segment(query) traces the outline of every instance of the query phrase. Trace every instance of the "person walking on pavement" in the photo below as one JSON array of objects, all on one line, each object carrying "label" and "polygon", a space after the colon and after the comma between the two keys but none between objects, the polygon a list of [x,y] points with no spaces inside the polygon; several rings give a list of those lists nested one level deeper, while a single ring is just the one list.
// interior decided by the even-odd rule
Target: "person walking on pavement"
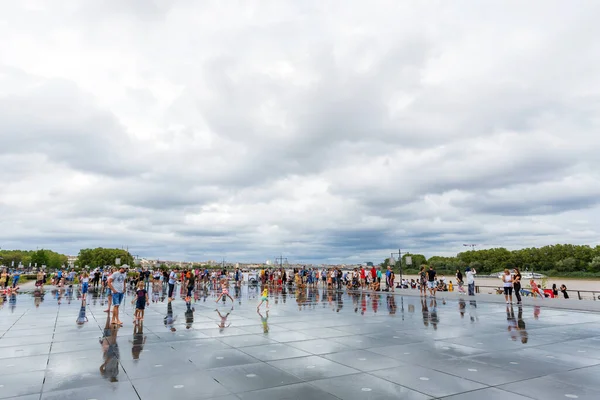
[{"label": "person walking on pavement", "polygon": [[126,274],[125,273],[125,269],[122,265],[118,272],[113,273],[108,279],[107,283],[109,288],[112,292],[113,313],[112,320],[112,324],[123,325],[119,318],[119,307],[124,297],[125,283]]},{"label": "person walking on pavement", "polygon": [[429,292],[430,292],[430,296],[434,297],[437,289],[435,282],[436,275],[436,271],[433,268],[433,266],[430,266],[428,272],[427,270],[427,274],[428,282],[427,281]]}]

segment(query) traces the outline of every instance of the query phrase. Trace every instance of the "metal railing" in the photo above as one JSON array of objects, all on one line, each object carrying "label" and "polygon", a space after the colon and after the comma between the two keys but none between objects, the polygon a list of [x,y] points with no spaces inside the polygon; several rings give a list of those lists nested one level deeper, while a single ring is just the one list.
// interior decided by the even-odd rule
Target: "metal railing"
[{"label": "metal railing", "polygon": [[[569,299],[574,298],[581,300],[600,300],[600,291],[580,290],[568,290]],[[492,289],[490,294],[503,294],[503,288],[499,286],[476,285],[475,289],[476,293],[480,293],[480,288]],[[521,288],[521,296],[526,297],[532,296],[531,290],[527,288]],[[560,294],[556,298],[563,298]],[[577,297],[573,296],[574,293],[576,293]]]}]

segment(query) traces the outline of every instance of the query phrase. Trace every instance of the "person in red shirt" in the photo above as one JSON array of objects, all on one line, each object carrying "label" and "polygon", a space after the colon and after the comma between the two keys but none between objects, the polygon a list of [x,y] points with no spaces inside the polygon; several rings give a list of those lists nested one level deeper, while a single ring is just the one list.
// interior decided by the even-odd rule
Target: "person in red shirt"
[{"label": "person in red shirt", "polygon": [[361,287],[364,291],[365,288],[366,280],[366,271],[364,267],[365,266],[361,266],[360,271],[360,283]]},{"label": "person in red shirt", "polygon": [[373,286],[376,286],[374,285],[377,280],[377,275],[375,266],[372,266],[370,273],[371,275],[371,281],[373,282]]}]

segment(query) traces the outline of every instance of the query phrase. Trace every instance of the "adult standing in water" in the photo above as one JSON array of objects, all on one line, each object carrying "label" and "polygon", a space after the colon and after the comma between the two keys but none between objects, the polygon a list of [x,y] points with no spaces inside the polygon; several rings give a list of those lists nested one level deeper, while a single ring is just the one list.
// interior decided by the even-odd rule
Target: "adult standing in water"
[{"label": "adult standing in water", "polygon": [[177,280],[177,269],[174,270],[169,273],[168,285],[169,289],[168,290],[168,297],[169,301],[175,300],[174,299],[173,295],[174,289],[174,287]]},{"label": "adult standing in water", "polygon": [[109,278],[107,283],[112,293],[113,312],[112,321],[113,324],[123,325],[119,318],[119,307],[122,301],[124,296],[125,282],[125,268],[121,266],[118,272],[114,272]]},{"label": "adult standing in water", "polygon": [[513,285],[514,293],[517,299],[517,304],[521,304],[521,300],[522,302],[520,291],[521,293],[521,274],[518,268],[514,268],[513,281]]}]

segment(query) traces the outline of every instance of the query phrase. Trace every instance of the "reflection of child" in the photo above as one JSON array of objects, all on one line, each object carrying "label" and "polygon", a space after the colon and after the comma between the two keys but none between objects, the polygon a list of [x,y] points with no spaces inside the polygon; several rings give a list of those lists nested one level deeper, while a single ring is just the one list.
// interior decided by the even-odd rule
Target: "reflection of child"
[{"label": "reflection of child", "polygon": [[171,332],[175,332],[177,330],[174,326],[176,319],[173,315],[172,303],[168,302],[167,310],[167,314],[164,318],[164,324]]},{"label": "reflection of child", "polygon": [[257,306],[257,310],[260,309],[260,308],[265,301],[266,303],[266,308],[269,309],[268,290],[268,289],[269,288],[265,287],[262,293],[261,298],[261,303]]},{"label": "reflection of child", "polygon": [[232,324],[226,325],[227,321],[227,317],[229,316],[230,312],[229,312],[224,316],[221,314],[219,310],[216,310],[221,320],[222,321],[218,324],[217,324],[220,329],[221,333],[226,327],[228,327]]},{"label": "reflection of child", "polygon": [[136,293],[136,297],[135,299],[136,303],[136,307],[134,315],[134,323],[139,321],[143,321],[144,315],[145,306],[149,304],[148,294],[145,288],[144,282],[141,279],[138,283],[138,289]]},{"label": "reflection of child", "polygon": [[82,325],[86,322],[88,322],[88,319],[86,315],[86,303],[85,299],[83,299],[81,305],[78,317],[76,321],[77,325]]},{"label": "reflection of child", "polygon": [[266,334],[269,332],[268,321],[268,320],[269,314],[268,316],[269,311],[267,309],[266,313],[266,317],[263,317],[263,316],[258,309],[257,312],[261,318],[261,322],[263,327],[263,333]]},{"label": "reflection of child", "polygon": [[134,326],[133,336],[133,340],[131,341],[132,345],[132,358],[135,360],[139,360],[140,355],[143,350],[143,347],[146,341],[147,337],[148,336],[144,336],[143,327],[143,321]]}]

